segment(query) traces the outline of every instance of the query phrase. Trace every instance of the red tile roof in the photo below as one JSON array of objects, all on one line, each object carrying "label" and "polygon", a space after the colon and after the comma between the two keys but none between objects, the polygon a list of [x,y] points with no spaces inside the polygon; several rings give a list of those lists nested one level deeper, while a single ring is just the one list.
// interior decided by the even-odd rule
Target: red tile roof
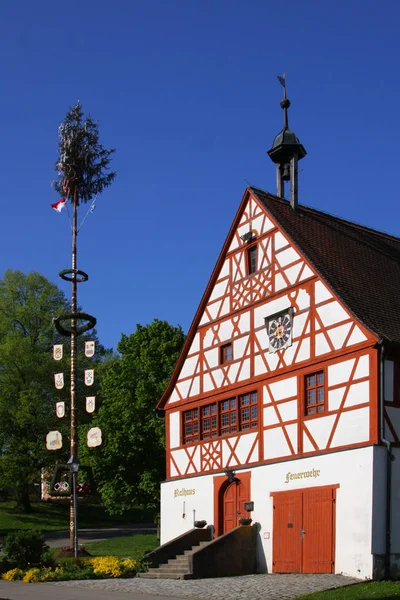
[{"label": "red tile roof", "polygon": [[314,209],[299,205],[297,212],[292,209],[289,202],[250,186],[251,193],[257,198],[301,252],[354,316],[375,334],[389,341],[400,343],[400,239],[395,237],[339,218]]}]

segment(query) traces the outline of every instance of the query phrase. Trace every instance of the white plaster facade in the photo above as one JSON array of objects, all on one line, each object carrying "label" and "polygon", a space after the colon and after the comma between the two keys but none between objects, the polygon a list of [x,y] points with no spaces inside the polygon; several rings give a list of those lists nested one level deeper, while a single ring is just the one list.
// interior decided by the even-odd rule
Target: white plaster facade
[{"label": "white plaster facade", "polygon": [[[272,572],[273,510],[273,498],[270,493],[305,488],[338,485],[336,495],[335,572],[363,579],[373,578],[373,554],[384,554],[384,504],[385,471],[384,466],[385,452],[383,448],[370,446],[362,448],[249,468],[242,471],[251,471],[251,499],[254,503],[253,522],[260,524],[257,554],[257,567],[259,572]],[[214,491],[212,474],[166,482],[161,485],[161,544],[165,543],[192,528],[195,519],[204,519],[212,525],[214,516]],[[290,480],[290,474],[315,472],[316,476]],[[400,467],[394,477],[393,485],[397,499],[400,480]],[[393,552],[400,552],[400,534],[393,535]],[[400,518],[397,510],[393,516],[394,525]],[[400,523],[393,529],[400,532]],[[240,469],[235,473],[240,479]]]}]

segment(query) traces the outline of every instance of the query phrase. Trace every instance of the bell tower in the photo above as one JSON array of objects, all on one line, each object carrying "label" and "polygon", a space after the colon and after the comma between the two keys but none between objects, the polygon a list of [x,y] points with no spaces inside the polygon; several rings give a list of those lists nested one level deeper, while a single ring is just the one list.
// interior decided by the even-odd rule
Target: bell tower
[{"label": "bell tower", "polygon": [[289,129],[288,122],[288,110],[290,106],[290,101],[286,95],[286,81],[284,77],[277,76],[284,89],[284,96],[280,103],[280,105],[284,111],[284,126],[280,133],[275,137],[272,147],[267,153],[276,166],[277,196],[285,198],[285,181],[290,181],[290,203],[294,211],[298,205],[298,161],[305,157],[307,153],[304,147],[300,142],[295,133]]}]

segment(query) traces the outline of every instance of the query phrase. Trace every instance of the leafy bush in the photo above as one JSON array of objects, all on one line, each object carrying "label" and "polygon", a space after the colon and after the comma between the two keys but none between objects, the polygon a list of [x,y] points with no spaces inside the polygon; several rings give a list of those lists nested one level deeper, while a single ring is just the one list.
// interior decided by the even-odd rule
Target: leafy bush
[{"label": "leafy bush", "polygon": [[6,536],[3,544],[4,558],[7,563],[19,568],[27,567],[29,565],[37,565],[48,559],[48,552],[49,548],[45,543],[42,533],[36,530],[22,530],[11,533]]}]

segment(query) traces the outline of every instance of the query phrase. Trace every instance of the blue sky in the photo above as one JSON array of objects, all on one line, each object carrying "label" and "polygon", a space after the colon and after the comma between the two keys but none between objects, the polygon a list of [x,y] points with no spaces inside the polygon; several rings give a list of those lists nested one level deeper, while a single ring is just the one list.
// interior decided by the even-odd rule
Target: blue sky
[{"label": "blue sky", "polygon": [[399,158],[397,105],[400,91],[398,72],[400,3],[396,0],[296,1],[244,0],[88,0],[61,2],[21,0],[2,4],[0,26],[1,77],[0,82],[0,204],[2,229],[0,239],[0,276],[7,268],[40,272],[70,293],[69,286],[58,278],[58,272],[70,266],[70,232],[67,216],[53,212],[48,205],[59,199],[51,185],[57,153],[57,129],[69,107],[80,99],[84,110],[100,122],[101,142],[108,148],[117,148],[113,164],[118,179],[98,200],[96,212],[88,217],[79,237],[78,266],[89,273],[89,282],[79,286],[79,301],[86,310],[97,317],[99,337],[106,346],[115,348],[121,334],[133,332],[137,323],[145,325],[156,318],[189,327],[247,183],[275,192],[275,170],[266,153],[282,125],[281,92],[276,75],[286,72],[290,101],[289,122],[309,154],[300,164],[300,202],[400,236],[400,202],[396,186]]}]

